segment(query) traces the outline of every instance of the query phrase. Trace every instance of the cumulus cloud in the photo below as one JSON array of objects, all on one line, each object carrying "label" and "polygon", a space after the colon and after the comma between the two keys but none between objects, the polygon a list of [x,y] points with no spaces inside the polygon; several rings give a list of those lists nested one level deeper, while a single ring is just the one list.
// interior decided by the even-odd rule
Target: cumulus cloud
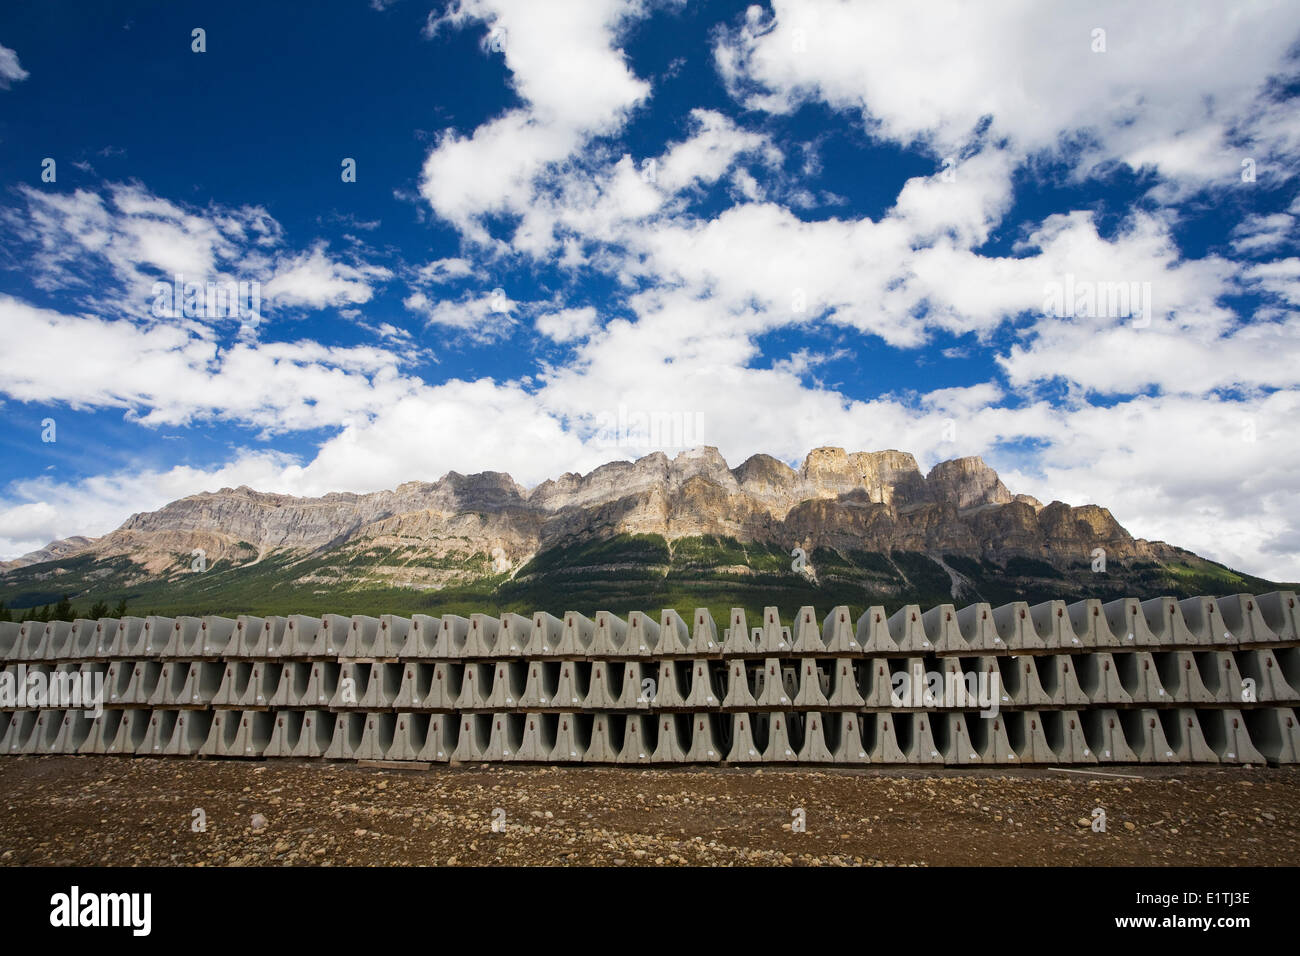
[{"label": "cumulus cloud", "polygon": [[21,67],[17,53],[13,50],[0,43],[0,89],[9,89],[12,83],[20,82],[28,77],[30,73]]},{"label": "cumulus cloud", "polygon": [[403,300],[403,305],[410,311],[419,315],[430,325],[463,333],[472,340],[489,341],[505,336],[516,322],[512,314],[519,307],[502,290],[497,289],[485,295],[468,295],[456,300],[430,297],[418,289]]},{"label": "cumulus cloud", "polygon": [[526,208],[538,178],[549,166],[563,161],[592,136],[617,130],[631,111],[649,93],[649,84],[633,75],[615,41],[628,21],[643,14],[639,4],[630,5],[617,0],[562,0],[541,5],[525,0],[458,0],[441,16],[432,15],[426,32],[433,37],[444,28],[464,28],[473,23],[483,23],[494,37],[489,49],[504,57],[516,93],[525,105],[483,125],[468,136],[446,134],[425,160],[419,190],[435,211],[471,238],[484,243],[490,238],[482,217],[492,214],[516,214]]},{"label": "cumulus cloud", "polygon": [[131,513],[152,510],[199,490],[243,485],[270,490],[292,464],[292,457],[276,453],[243,451],[228,462],[208,469],[184,465],[163,469],[133,469],[117,471],[75,481],[62,481],[46,476],[12,482],[0,495],[0,553],[12,558],[41,548],[53,540],[79,535],[95,537],[113,531]]},{"label": "cumulus cloud", "polygon": [[1270,163],[1294,150],[1300,126],[1293,110],[1268,93],[1269,80],[1295,70],[1287,59],[1300,27],[1300,10],[1283,0],[1242,5],[1223,2],[1200,4],[1194,10],[1171,0],[1138,5],[1110,2],[1071,7],[1024,2],[974,6],[955,0],[912,7],[846,4],[835,0],[774,0],[770,18],[757,6],[715,45],[716,64],[734,95],[750,107],[784,114],[811,99],[857,114],[872,134],[907,145],[920,144],[945,157],[980,139],[1005,138],[1019,155],[1058,151],[1085,172],[1109,160],[1157,167],[1166,178],[1197,183],[1235,183],[1243,156]]},{"label": "cumulus cloud", "polygon": [[201,334],[200,328],[162,323],[146,326],[87,315],[77,316],[36,308],[6,295],[0,295],[0,324],[9,340],[2,363],[4,393],[20,401],[65,404],[73,408],[121,408],[147,427],[219,420],[251,426],[270,434],[341,425],[356,416],[368,414],[412,389],[399,370],[404,360],[395,353],[371,347],[332,347],[309,340],[289,343],[236,343],[225,347]]},{"label": "cumulus cloud", "polygon": [[375,279],[384,280],[392,278],[392,272],[386,268],[375,266],[354,266],[328,259],[323,242],[319,243],[309,251],[280,262],[265,285],[265,293],[272,301],[291,306],[302,305],[318,308],[346,303],[359,304],[369,301],[373,292],[370,282]]},{"label": "cumulus cloud", "polygon": [[[227,207],[212,203],[206,210],[185,206],[157,196],[139,183],[109,183],[101,193],[84,187],[69,193],[18,187],[27,208],[5,210],[4,220],[14,238],[30,255],[32,281],[42,290],[75,292],[81,305],[91,311],[137,319],[158,318],[156,284],[258,283],[269,305],[285,308],[318,308],[368,302],[376,285],[393,277],[386,266],[331,257],[323,240],[300,252],[286,246],[283,228],[262,206]],[[180,311],[163,309],[167,318]]]},{"label": "cumulus cloud", "polygon": [[1235,226],[1232,232],[1232,247],[1234,252],[1240,255],[1251,255],[1270,251],[1292,241],[1295,222],[1295,217],[1286,213],[1272,213],[1274,214],[1254,215]]},{"label": "cumulus cloud", "polygon": [[586,337],[595,329],[598,321],[596,311],[593,307],[588,306],[580,308],[565,309],[554,312],[548,312],[538,316],[534,322],[538,331],[557,342],[567,342]]}]

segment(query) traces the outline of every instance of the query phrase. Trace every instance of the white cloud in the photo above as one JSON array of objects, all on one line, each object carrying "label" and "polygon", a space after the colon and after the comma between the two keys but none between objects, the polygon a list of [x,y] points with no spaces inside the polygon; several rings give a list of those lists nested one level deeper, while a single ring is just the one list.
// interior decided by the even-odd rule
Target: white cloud
[{"label": "white cloud", "polygon": [[1300,306],[1300,257],[1292,257],[1287,259],[1254,265],[1245,270],[1245,279],[1248,284],[1285,300],[1292,307]]},{"label": "white cloud", "polygon": [[7,339],[3,390],[16,400],[68,405],[74,408],[124,408],[144,425],[179,424],[199,420],[221,420],[254,426],[269,434],[341,425],[355,416],[369,414],[411,390],[414,383],[401,377],[399,355],[368,347],[332,347],[309,341],[289,343],[239,343],[224,348],[202,336],[194,325],[160,324],[147,327],[89,316],[70,316],[32,306],[0,294],[0,325]]},{"label": "white cloud", "polygon": [[444,283],[454,280],[481,275],[475,266],[467,259],[459,257],[450,257],[433,261],[420,268],[417,273],[417,280],[422,283]]},{"label": "white cloud", "polygon": [[328,259],[323,243],[318,243],[310,251],[280,262],[264,288],[265,294],[276,303],[291,306],[303,305],[315,308],[348,303],[358,304],[368,302],[374,292],[369,282],[374,279],[386,280],[392,276],[391,271],[383,267],[367,266],[357,267]]},{"label": "white cloud", "polygon": [[157,509],[174,500],[194,493],[199,489],[213,490],[244,485],[261,489],[276,484],[293,461],[290,457],[271,452],[241,452],[227,463],[208,469],[180,465],[166,470],[132,469],[69,482],[43,477],[12,482],[0,496],[0,554],[10,559],[41,548],[53,540],[79,535],[96,537],[116,529],[132,513]]},{"label": "white cloud", "polygon": [[587,337],[597,326],[597,313],[593,307],[588,306],[545,313],[538,316],[535,321],[535,326],[539,332],[557,342],[568,342]]},{"label": "white cloud", "polygon": [[284,308],[311,307],[364,303],[372,297],[374,284],[392,278],[389,268],[365,263],[351,263],[329,256],[323,241],[300,253],[284,247],[283,227],[261,207],[232,208],[213,205],[206,212],[183,207],[134,184],[108,184],[103,195],[84,188],[67,194],[20,187],[27,215],[8,209],[4,218],[14,237],[32,250],[33,281],[42,289],[74,291],[83,307],[95,312],[146,320],[154,311],[154,282],[181,283],[260,282],[263,297]]},{"label": "white cloud", "polygon": [[[1062,149],[1085,171],[1105,160],[1157,165],[1164,176],[1200,183],[1235,183],[1242,157],[1252,157],[1281,177],[1290,174],[1276,160],[1295,153],[1297,125],[1293,109],[1282,109],[1263,92],[1271,76],[1288,71],[1287,56],[1300,28],[1300,7],[1284,2],[1182,4],[1168,0],[1137,5],[1115,2],[1066,7],[1023,0],[989,6],[950,0],[921,8],[841,3],[836,0],[773,0],[774,19],[752,6],[742,26],[723,37],[714,48],[717,66],[735,95],[751,107],[786,114],[808,98],[860,114],[871,133],[906,145],[921,142],[943,157],[982,136],[990,140],[1004,136],[1019,155]],[[1105,52],[1097,52],[1096,29],[1104,30]]]},{"label": "white cloud", "polygon": [[1232,248],[1238,255],[1250,255],[1268,251],[1289,242],[1295,223],[1295,217],[1284,213],[1274,213],[1265,215],[1253,215],[1237,225],[1232,232]]},{"label": "white cloud", "polygon": [[419,189],[437,213],[475,241],[486,243],[489,237],[481,218],[491,213],[521,213],[534,191],[535,181],[550,165],[562,162],[593,135],[614,132],[649,91],[648,85],[633,75],[615,43],[627,21],[642,14],[640,5],[611,0],[559,0],[540,5],[529,0],[459,0],[440,18],[431,16],[429,33],[434,36],[445,26],[463,28],[473,21],[483,22],[497,35],[502,54],[515,90],[525,105],[481,126],[470,136],[446,135],[426,158]]},{"label": "white cloud", "polygon": [[432,299],[422,291],[415,291],[403,300],[403,305],[410,311],[423,317],[427,324],[466,333],[472,340],[487,341],[505,336],[515,323],[512,313],[519,306],[498,289],[481,296],[468,295],[458,300]]},{"label": "white cloud", "polygon": [[8,89],[12,83],[24,81],[29,75],[28,71],[21,67],[17,53],[13,50],[0,43],[0,89]]},{"label": "white cloud", "polygon": [[1279,580],[1295,580],[1300,574],[1300,497],[1293,477],[1300,468],[1300,451],[1288,437],[1290,423],[1300,409],[1300,393],[1285,391],[1248,401],[1178,396],[1136,399],[1111,407],[1084,407],[1052,413],[1058,424],[1049,434],[1050,450],[1038,457],[1033,472],[1008,471],[1002,476],[1009,486],[1047,500],[1054,497],[1074,503],[1089,500],[1104,504],[1135,535],[1177,544],[1242,570]]}]

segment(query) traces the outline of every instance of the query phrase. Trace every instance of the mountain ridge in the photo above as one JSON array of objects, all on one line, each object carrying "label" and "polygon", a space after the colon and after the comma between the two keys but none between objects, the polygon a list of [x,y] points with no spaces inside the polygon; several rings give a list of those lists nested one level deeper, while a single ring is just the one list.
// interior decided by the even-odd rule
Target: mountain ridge
[{"label": "mountain ridge", "polygon": [[[797,468],[766,454],[753,455],[732,469],[716,448],[705,446],[670,457],[659,451],[635,460],[610,461],[584,474],[569,472],[526,489],[505,472],[458,473],[369,493],[335,492],[306,498],[241,486],[187,496],[151,512],[139,512],[101,538],[63,539],[33,554],[41,560],[0,564],[0,598],[29,603],[68,585],[78,594],[127,594],[166,584],[182,593],[210,591],[218,581],[231,588],[275,569],[274,586],[314,595],[365,590],[440,592],[469,588],[491,595],[527,585],[543,591],[558,581],[575,593],[602,580],[670,578],[703,590],[711,580],[722,590],[777,579],[797,589],[859,579],[884,592],[938,594],[944,581],[982,581],[974,590],[1001,588],[1014,567],[1045,586],[1069,579],[1075,590],[1097,584],[1091,563],[1099,547],[1118,578],[1140,568],[1163,568],[1176,586],[1186,574],[1218,573],[1213,563],[1166,542],[1136,539],[1100,504],[1045,503],[1012,492],[979,456],[942,461],[923,473],[912,454],[903,451],[849,452],[835,446],[812,449]],[[797,549],[817,559],[796,570],[789,559]],[[201,566],[222,572],[199,580],[190,573]]]}]

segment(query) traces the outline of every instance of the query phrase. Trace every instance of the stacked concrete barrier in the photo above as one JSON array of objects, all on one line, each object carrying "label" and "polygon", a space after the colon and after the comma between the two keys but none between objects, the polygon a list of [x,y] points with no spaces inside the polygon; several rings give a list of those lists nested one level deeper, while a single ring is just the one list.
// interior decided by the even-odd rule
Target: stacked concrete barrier
[{"label": "stacked concrete barrier", "polygon": [[1129,763],[1293,764],[1300,761],[1300,642],[1294,593],[1066,603],[870,608],[855,618],[846,606],[822,616],[807,606],[788,618],[769,606],[757,623],[735,608],[720,627],[708,611],[614,614],[424,616],[150,617],[0,625],[0,753],[396,761],[412,764],[509,761],[527,763],[917,765],[946,766]]}]

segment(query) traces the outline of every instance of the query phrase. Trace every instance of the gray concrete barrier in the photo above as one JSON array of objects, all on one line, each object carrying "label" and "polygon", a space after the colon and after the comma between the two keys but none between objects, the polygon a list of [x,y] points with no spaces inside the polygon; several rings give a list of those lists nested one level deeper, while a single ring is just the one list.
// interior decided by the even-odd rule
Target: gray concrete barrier
[{"label": "gray concrete barrier", "polygon": [[1226,629],[1232,636],[1234,642],[1241,646],[1273,643],[1278,641],[1278,637],[1266,623],[1258,603],[1252,594],[1236,594],[1217,599],[1218,604]]},{"label": "gray concrete barrier", "polygon": [[846,606],[841,605],[832,609],[822,623],[822,639],[828,653],[835,655],[846,654],[859,654],[863,649],[858,640],[850,609]]},{"label": "gray concrete barrier", "polygon": [[628,623],[618,616],[608,611],[598,611],[595,618],[595,625],[589,652],[594,656],[614,657],[622,655],[627,637]]},{"label": "gray concrete barrier", "polygon": [[[1202,710],[1198,714],[1205,742],[1222,763],[1230,763],[1262,765],[1267,761],[1253,744],[1240,710],[1230,708],[1224,709]],[[1180,753],[1180,759],[1189,759],[1186,755]]]},{"label": "gray concrete barrier", "polygon": [[1121,720],[1117,711],[1113,709],[1088,710],[1080,715],[1085,735],[1099,762],[1124,763],[1137,763],[1139,758],[1129,745]]},{"label": "gray concrete barrier", "polygon": [[557,649],[558,654],[566,656],[579,656],[588,654],[595,637],[595,622],[579,612],[570,610],[564,613],[564,623]]},{"label": "gray concrete barrier", "polygon": [[302,712],[302,725],[298,738],[293,745],[292,756],[299,759],[308,759],[324,757],[333,744],[338,722],[351,715],[333,713],[316,709],[309,709]]},{"label": "gray concrete barrier", "polygon": [[533,626],[526,652],[528,656],[551,656],[556,653],[563,635],[563,621],[546,612],[533,613]]},{"label": "gray concrete barrier", "polygon": [[571,661],[564,661],[559,664],[559,677],[551,702],[554,707],[578,708],[582,706],[589,691],[589,683],[586,679],[589,673],[589,665]]},{"label": "gray concrete barrier", "polygon": [[793,638],[793,652],[800,654],[826,654],[826,647],[822,639],[821,630],[817,622],[815,609],[809,605],[800,608],[795,617],[792,630]]},{"label": "gray concrete barrier", "polygon": [[[1293,592],[1220,598],[1011,603],[1000,606],[869,608],[856,622],[847,608],[834,608],[822,621],[809,605],[784,622],[777,607],[766,607],[758,626],[733,608],[720,635],[709,612],[612,614],[423,616],[150,617],[0,625],[0,677],[12,691],[22,681],[50,692],[0,703],[0,752],[419,760],[497,760],[648,763],[748,762],[965,764],[1178,762],[1289,763],[1295,759],[1300,673]],[[923,680],[934,670],[967,691],[985,673],[998,677],[998,713],[980,716],[977,700],[893,699],[895,673]],[[101,680],[107,709],[97,717],[66,705],[56,691]]]},{"label": "gray concrete barrier", "polygon": [[985,603],[977,603],[958,610],[956,622],[967,649],[977,652],[990,653],[1001,653],[1009,649],[995,625],[992,607]]},{"label": "gray concrete barrier", "polygon": [[1029,608],[1029,615],[1035,629],[1046,648],[1081,651],[1095,646],[1095,636],[1089,628],[1080,633],[1074,631],[1073,618],[1069,615],[1067,606],[1064,601],[1054,600],[1036,604]]},{"label": "gray concrete barrier", "polygon": [[1029,606],[1024,602],[1013,602],[993,610],[993,625],[1002,641],[1012,652],[1044,649],[1045,644],[1038,634],[1029,615]]},{"label": "gray concrete barrier", "polygon": [[462,722],[454,715],[430,714],[422,746],[417,756],[420,761],[445,763],[450,761],[458,743],[457,732]]},{"label": "gray concrete barrier", "polygon": [[1300,763],[1300,716],[1294,708],[1258,708],[1242,712],[1247,730],[1256,748],[1270,763],[1287,765]]},{"label": "gray concrete barrier", "polygon": [[723,640],[723,653],[730,655],[746,655],[755,653],[757,646],[749,630],[744,610],[739,608],[732,608],[729,617],[729,623],[724,633]]},{"label": "gray concrete barrier", "polygon": [[591,718],[575,714],[561,714],[557,716],[554,743],[548,759],[557,763],[580,762],[585,760],[591,737]]},{"label": "gray concrete barrier", "polygon": [[900,650],[891,633],[886,621],[884,607],[872,606],[859,618],[856,628],[856,637],[865,654],[871,656],[898,655]]},{"label": "gray concrete barrier", "polygon": [[1112,639],[1118,646],[1129,650],[1158,647],[1161,643],[1160,638],[1149,629],[1146,616],[1142,612],[1140,603],[1131,597],[1105,603],[1102,608]]},{"label": "gray concrete barrier", "polygon": [[[622,741],[614,761],[621,764],[644,764],[652,761],[658,745],[658,717],[633,714],[627,716],[623,723]],[[664,746],[669,749],[673,742],[665,736]],[[671,715],[666,715],[670,727],[672,723]]]},{"label": "gray concrete barrier", "polygon": [[620,717],[620,726],[614,727],[613,715],[602,712],[593,715],[587,747],[582,756],[582,761],[588,763],[615,763],[621,755],[626,738],[624,723]]},{"label": "gray concrete barrier", "polygon": [[1297,608],[1297,599],[1294,591],[1278,591],[1259,595],[1256,600],[1265,624],[1274,635],[1279,642],[1293,642],[1300,641],[1300,608]]}]

